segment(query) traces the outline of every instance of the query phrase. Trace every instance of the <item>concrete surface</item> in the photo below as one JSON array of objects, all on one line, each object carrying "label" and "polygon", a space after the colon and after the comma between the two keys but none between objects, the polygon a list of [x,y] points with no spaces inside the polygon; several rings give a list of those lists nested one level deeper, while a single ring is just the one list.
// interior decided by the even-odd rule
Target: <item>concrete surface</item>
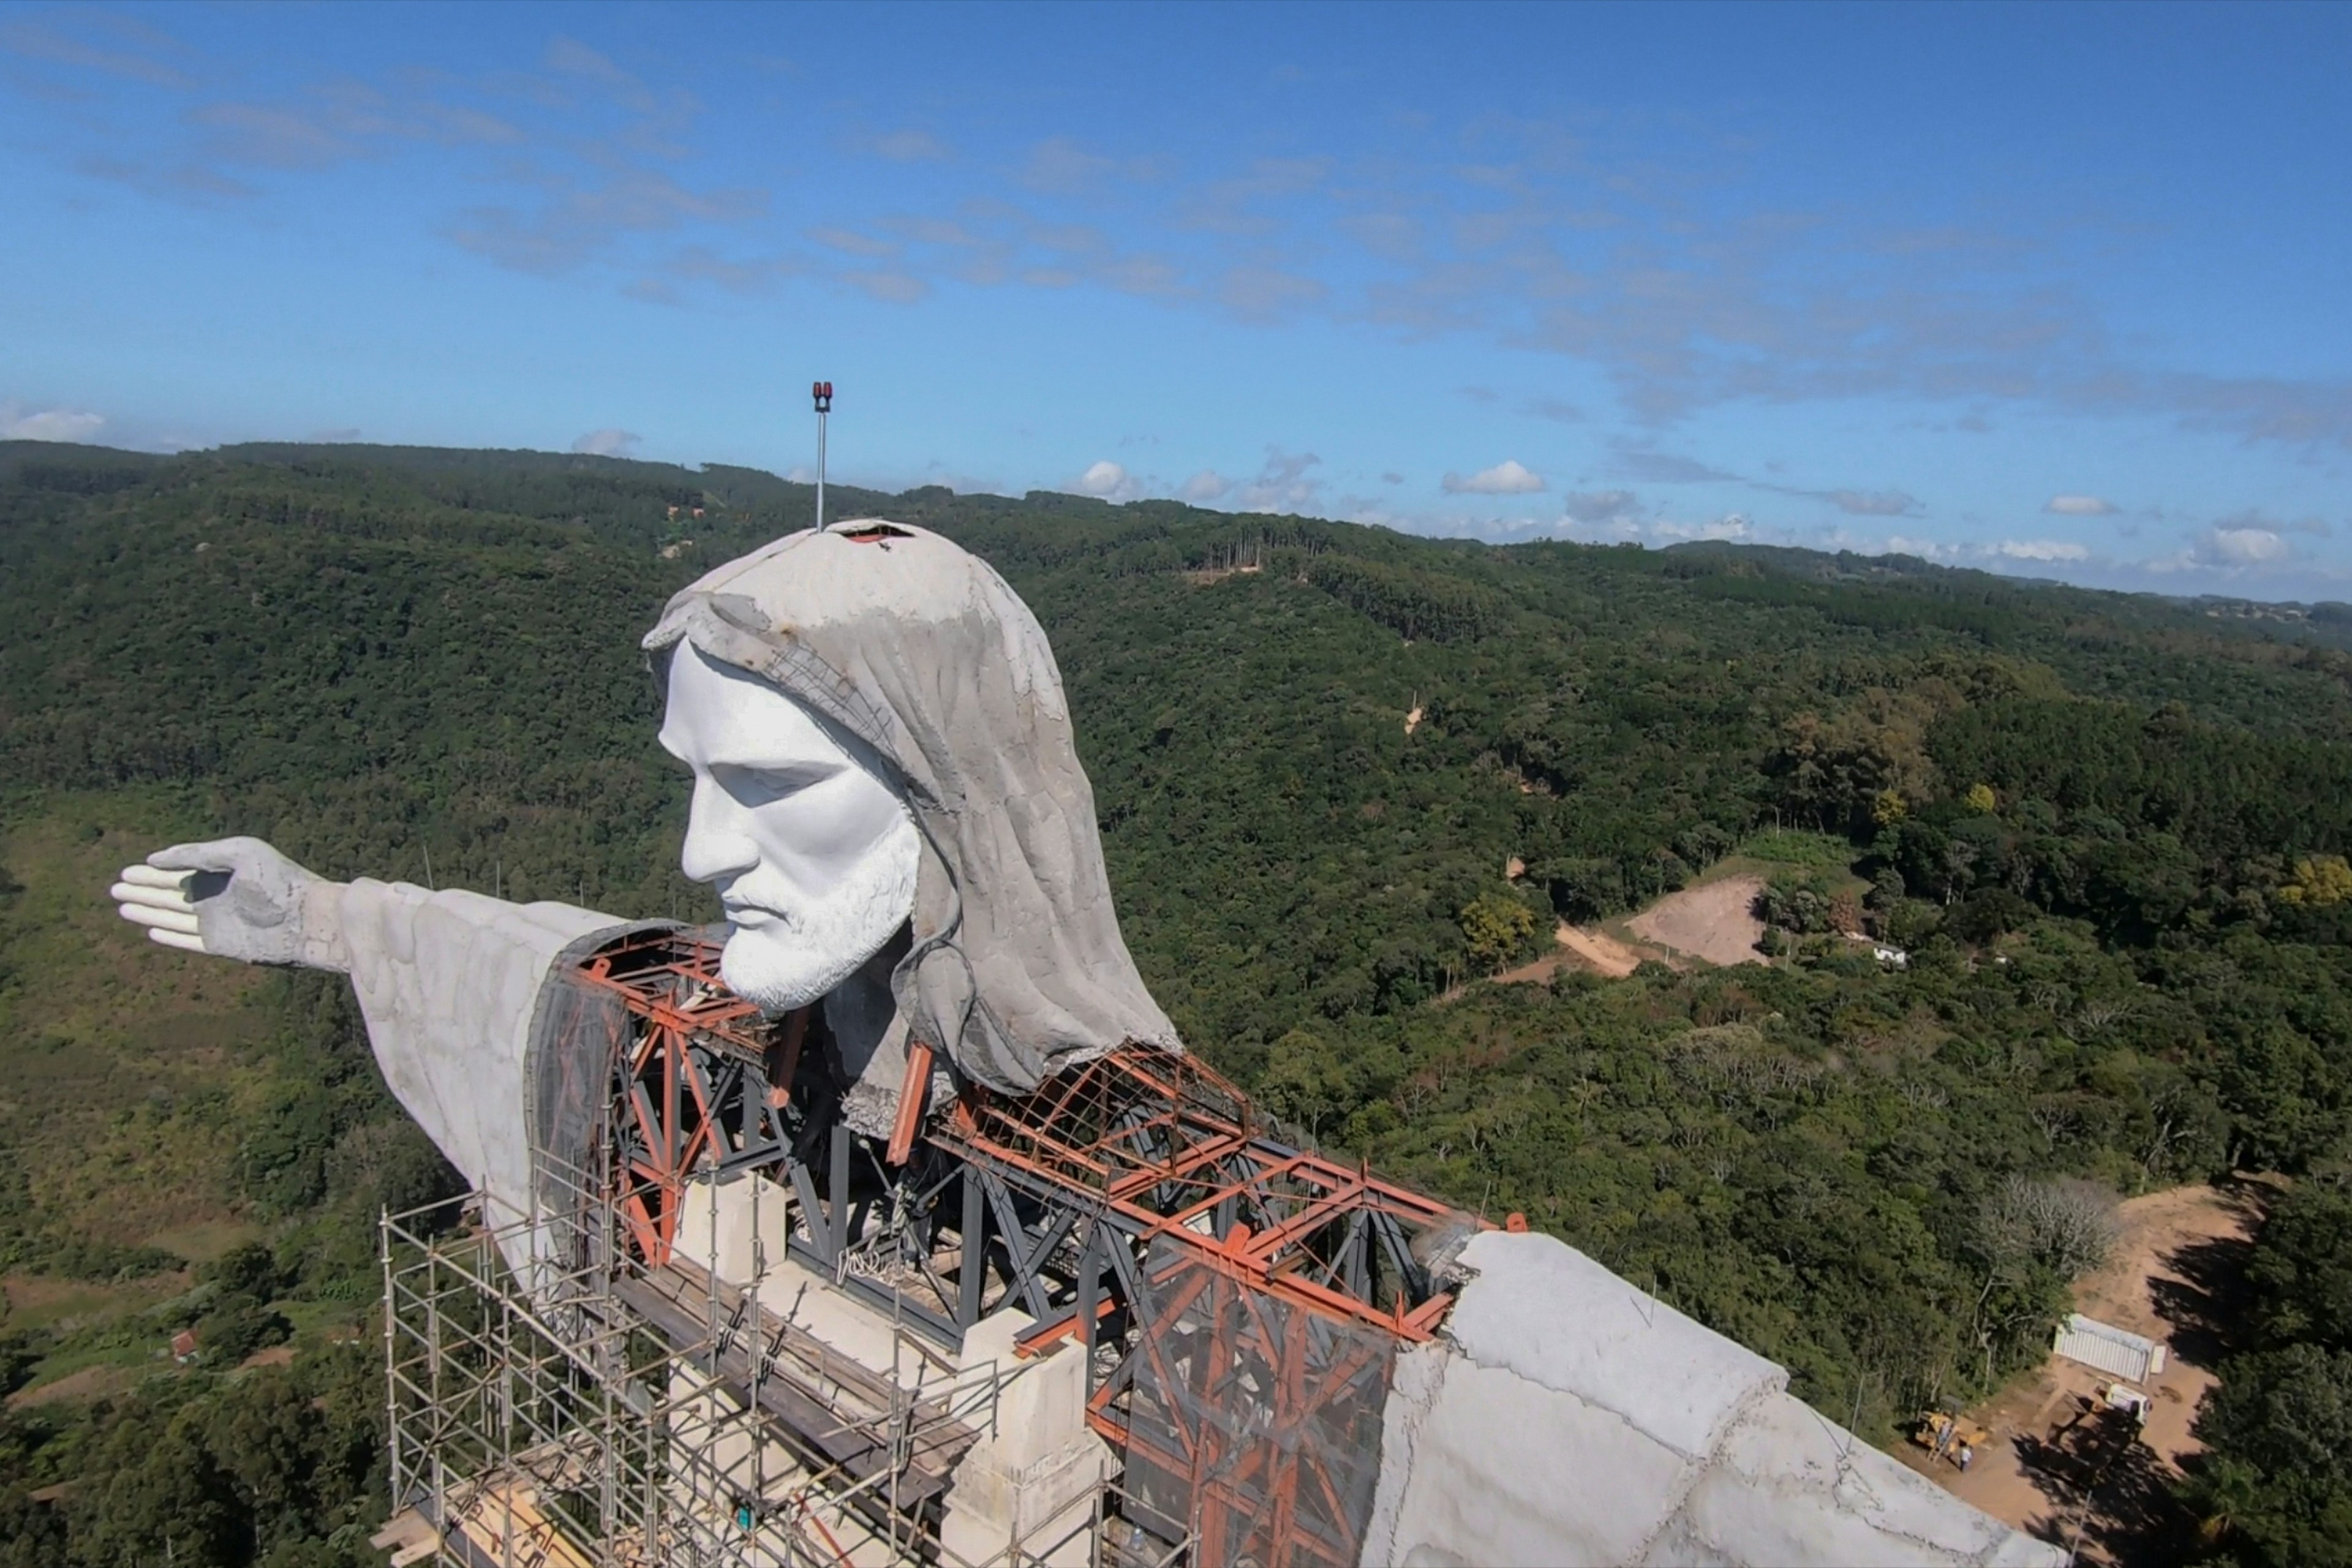
[{"label": "concrete surface", "polygon": [[[352,982],[378,1062],[394,1094],[470,1185],[482,1190],[499,1211],[494,1221],[533,1213],[532,1168],[524,1110],[530,1097],[524,1069],[531,1022],[550,965],[573,940],[621,923],[612,916],[557,903],[514,904],[461,890],[430,891],[412,885],[360,879],[342,888],[341,927]],[[526,1251],[507,1260],[524,1279],[534,1279],[535,1258]]]},{"label": "concrete surface", "polygon": [[1460,1255],[1469,1275],[1441,1339],[1401,1356],[1384,1418],[1381,1474],[1362,1561],[1438,1568],[1486,1564],[1783,1564],[2058,1565],[2063,1552],[2021,1535],[1949,1496],[1788,1394],[1786,1372],[1641,1292],[1564,1244],[1541,1236],[1486,1232]]}]

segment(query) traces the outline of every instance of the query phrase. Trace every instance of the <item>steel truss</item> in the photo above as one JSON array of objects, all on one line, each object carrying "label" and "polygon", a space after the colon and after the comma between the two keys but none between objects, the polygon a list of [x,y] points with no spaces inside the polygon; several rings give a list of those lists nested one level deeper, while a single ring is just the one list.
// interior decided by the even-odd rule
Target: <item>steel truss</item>
[{"label": "steel truss", "polygon": [[[938,1495],[970,1434],[942,1410],[898,1411],[890,1395],[763,1349],[756,1305],[677,1251],[686,1206],[715,1184],[749,1177],[786,1204],[786,1252],[918,1339],[951,1352],[981,1320],[1013,1306],[1034,1320],[1015,1350],[1029,1356],[1075,1339],[1088,1358],[1088,1419],[1150,1486],[1108,1506],[1204,1568],[1248,1559],[1276,1568],[1351,1563],[1370,1495],[1361,1454],[1377,1455],[1379,1409],[1396,1350],[1431,1338],[1452,1300],[1428,1260],[1480,1221],[1277,1137],[1237,1089],[1192,1057],[1129,1047],[1069,1069],[1025,1097],[971,1091],[918,1123],[930,1054],[917,1045],[895,1139],[863,1137],[844,1123],[831,1065],[807,1050],[808,1016],[768,1022],[719,979],[719,943],[690,930],[625,937],[587,960],[575,979],[626,1008],[601,1142],[582,1182],[573,1294],[603,1300],[710,1382],[786,1428],[809,1468],[860,1489],[878,1532],[936,1513]],[[925,1419],[932,1440],[910,1444],[904,1426]]]}]

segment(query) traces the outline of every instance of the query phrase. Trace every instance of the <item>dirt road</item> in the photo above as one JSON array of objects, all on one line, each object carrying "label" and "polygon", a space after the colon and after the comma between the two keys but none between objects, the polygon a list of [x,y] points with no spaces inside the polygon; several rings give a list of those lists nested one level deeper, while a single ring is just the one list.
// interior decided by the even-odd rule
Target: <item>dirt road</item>
[{"label": "dirt road", "polygon": [[1632,973],[1640,962],[1641,954],[1603,932],[1583,929],[1562,922],[1556,932],[1556,942],[1597,972],[1611,978],[1621,978]]}]

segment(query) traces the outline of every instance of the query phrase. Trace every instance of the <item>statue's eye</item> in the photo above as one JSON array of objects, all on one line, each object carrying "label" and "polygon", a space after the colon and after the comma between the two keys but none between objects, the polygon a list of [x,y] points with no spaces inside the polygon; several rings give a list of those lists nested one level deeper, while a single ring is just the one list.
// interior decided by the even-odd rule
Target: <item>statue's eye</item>
[{"label": "statue's eye", "polygon": [[793,795],[835,774],[840,769],[829,763],[816,762],[772,767],[719,764],[711,769],[714,779],[742,805],[752,808]]}]

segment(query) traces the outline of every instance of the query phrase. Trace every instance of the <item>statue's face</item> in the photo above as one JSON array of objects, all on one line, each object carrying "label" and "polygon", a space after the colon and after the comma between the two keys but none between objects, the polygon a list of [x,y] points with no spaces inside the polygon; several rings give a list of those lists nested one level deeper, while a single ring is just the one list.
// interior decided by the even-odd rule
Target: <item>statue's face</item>
[{"label": "statue's face", "polygon": [[883,946],[911,913],[919,855],[919,834],[902,800],[779,688],[680,644],[671,658],[661,745],[692,770],[694,790],[681,866],[688,878],[714,885],[734,930],[725,948],[721,972],[730,986],[772,1013],[805,1005],[832,990]]}]

